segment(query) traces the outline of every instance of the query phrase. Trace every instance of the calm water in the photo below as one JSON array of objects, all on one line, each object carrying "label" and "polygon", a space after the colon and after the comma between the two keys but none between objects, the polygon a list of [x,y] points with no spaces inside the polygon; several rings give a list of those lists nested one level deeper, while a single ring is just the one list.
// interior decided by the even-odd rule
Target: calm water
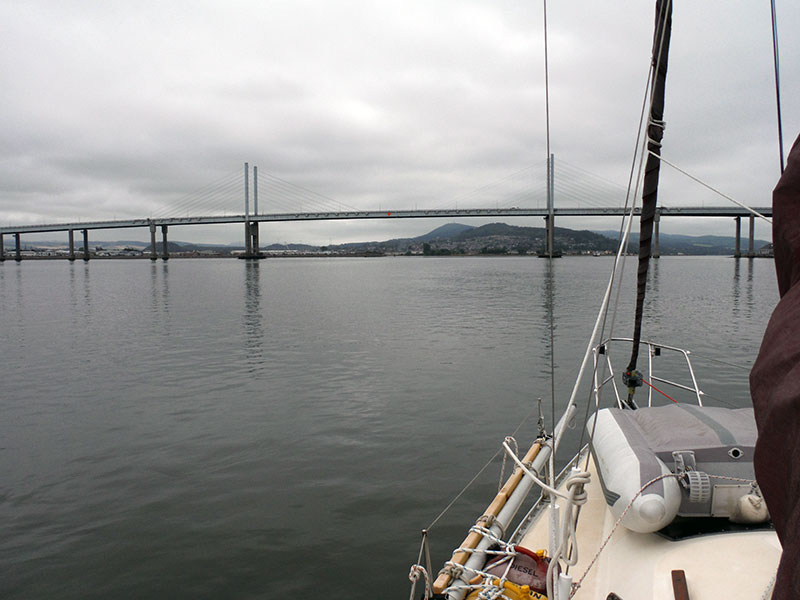
[{"label": "calm water", "polygon": [[[407,567],[416,559],[420,532],[490,457],[542,396],[549,420],[550,401],[546,261],[529,258],[286,259],[249,263],[232,260],[37,262],[0,264],[0,408],[0,598],[275,598],[316,591],[328,598],[408,597]],[[662,258],[654,268],[645,335],[695,349],[699,377],[709,404],[744,406],[749,402],[746,370],[752,363],[777,294],[772,261],[717,258]],[[556,394],[563,403],[592,325],[611,260],[604,258],[566,258],[555,261]],[[432,532],[433,553],[443,559],[497,488],[498,464]],[[622,299],[617,333],[629,336],[632,293]],[[536,425],[534,418],[517,437],[526,442]]]}]

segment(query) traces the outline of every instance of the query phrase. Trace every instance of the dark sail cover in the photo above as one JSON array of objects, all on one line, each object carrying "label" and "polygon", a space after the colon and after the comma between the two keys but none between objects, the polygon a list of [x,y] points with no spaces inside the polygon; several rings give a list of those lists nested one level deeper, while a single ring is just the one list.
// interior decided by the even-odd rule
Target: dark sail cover
[{"label": "dark sail cover", "polygon": [[755,472],[783,548],[783,552],[773,598],[778,599],[800,598],[800,508],[800,137],[797,138],[789,156],[786,169],[773,193],[773,243],[778,285],[781,298],[770,319],[759,354],[749,377],[758,433],[755,455]]}]

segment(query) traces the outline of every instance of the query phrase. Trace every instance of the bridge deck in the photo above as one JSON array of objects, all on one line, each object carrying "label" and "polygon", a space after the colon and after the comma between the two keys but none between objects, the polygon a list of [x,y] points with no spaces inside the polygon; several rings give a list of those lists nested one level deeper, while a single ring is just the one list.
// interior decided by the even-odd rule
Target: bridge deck
[{"label": "bridge deck", "polygon": [[[547,208],[506,208],[482,209],[417,210],[283,213],[250,215],[249,220],[255,222],[379,219],[438,218],[469,217],[491,217],[502,216],[513,217],[536,216],[545,217],[548,213]],[[246,215],[235,215],[185,217],[150,219],[117,220],[29,225],[23,225],[0,227],[0,235],[62,231],[131,228],[158,226],[245,223]],[[748,210],[734,206],[719,207],[662,207],[658,210],[662,216],[677,217],[746,217],[752,215]],[[554,208],[554,216],[622,216],[625,210],[621,208]],[[765,216],[772,216],[771,207],[753,209]],[[638,207],[633,214],[640,214]]]}]

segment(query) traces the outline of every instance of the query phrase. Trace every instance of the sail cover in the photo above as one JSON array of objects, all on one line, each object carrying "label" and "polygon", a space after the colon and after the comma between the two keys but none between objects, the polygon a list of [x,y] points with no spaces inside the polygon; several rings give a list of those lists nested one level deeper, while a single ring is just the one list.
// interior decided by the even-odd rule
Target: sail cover
[{"label": "sail cover", "polygon": [[756,361],[749,377],[758,433],[755,454],[755,471],[783,549],[773,599],[800,598],[800,527],[800,136],[790,152],[785,171],[773,193],[773,245],[780,300],[771,317]]}]

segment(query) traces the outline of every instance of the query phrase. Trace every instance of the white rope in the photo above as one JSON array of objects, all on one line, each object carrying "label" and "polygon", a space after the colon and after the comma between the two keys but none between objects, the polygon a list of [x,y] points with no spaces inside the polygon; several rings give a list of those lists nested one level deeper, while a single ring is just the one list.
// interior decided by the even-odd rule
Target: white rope
[{"label": "white rope", "polygon": [[771,219],[742,203],[730,197],[696,177],[690,174],[673,163],[660,156],[661,161],[703,186],[740,207],[771,224],[772,223]]},{"label": "white rope", "polygon": [[565,564],[569,566],[576,565],[578,558],[578,547],[576,533],[576,525],[580,506],[586,503],[588,497],[585,487],[590,481],[590,473],[574,468],[565,485],[569,493],[569,497],[564,509],[559,546],[554,552],[549,564],[546,578],[548,598],[552,598],[557,574],[556,566],[571,547],[573,551],[563,559]]},{"label": "white rope", "polygon": [[[501,469],[500,476],[498,484],[498,493],[501,491],[504,480],[504,477],[507,457],[504,453]],[[507,436],[504,442],[513,443],[514,447],[514,451],[515,455],[519,456],[519,451],[518,444],[516,440],[513,436]]]},{"label": "white rope", "polygon": [[[643,485],[632,498],[615,523],[585,571],[573,586],[570,597],[574,596],[584,580],[615,532],[627,513],[631,508],[636,500],[642,493],[645,489],[654,483],[663,479],[672,477],[678,479],[682,478],[682,474],[667,473],[652,479]],[[755,488],[757,487],[757,481],[750,479],[708,474],[712,478],[723,480],[748,483]]]},{"label": "white rope", "polygon": [[412,564],[409,574],[409,580],[413,583],[411,595],[413,600],[414,591],[416,586],[416,582],[423,576],[425,583],[425,598],[428,598],[428,591],[430,588],[429,574],[425,568],[418,564]]},{"label": "white rope", "polygon": [[[477,584],[470,584],[466,587],[467,591],[480,590],[491,590],[497,588],[490,582],[497,577],[483,570],[456,563],[451,560],[446,562],[444,567],[440,573],[446,573],[450,575],[453,581],[452,585],[443,591],[446,595],[451,591],[463,591],[465,587],[459,583],[473,579],[479,576],[483,579],[483,583]],[[502,561],[518,556],[513,545],[508,543],[496,536],[486,529],[474,526],[471,530],[485,535],[501,546],[499,550],[479,550],[475,548],[460,548],[455,550],[453,555],[461,552],[500,556],[505,557],[495,562],[492,566],[501,565]],[[501,581],[505,580],[512,563],[509,561]]]},{"label": "white rope", "polygon": [[574,597],[584,580],[615,532],[625,516],[632,506],[635,501],[642,493],[646,488],[660,480],[671,477],[678,478],[681,476],[671,473],[667,473],[654,478],[649,481],[642,486],[633,497],[613,526],[611,530],[584,572],[578,580],[573,586],[570,597]]},{"label": "white rope", "polygon": [[528,469],[526,465],[516,456],[506,442],[504,442],[503,447],[506,451],[506,452],[523,472],[523,473],[529,477],[544,491],[551,495],[566,499],[570,497],[543,482],[538,476]]}]

